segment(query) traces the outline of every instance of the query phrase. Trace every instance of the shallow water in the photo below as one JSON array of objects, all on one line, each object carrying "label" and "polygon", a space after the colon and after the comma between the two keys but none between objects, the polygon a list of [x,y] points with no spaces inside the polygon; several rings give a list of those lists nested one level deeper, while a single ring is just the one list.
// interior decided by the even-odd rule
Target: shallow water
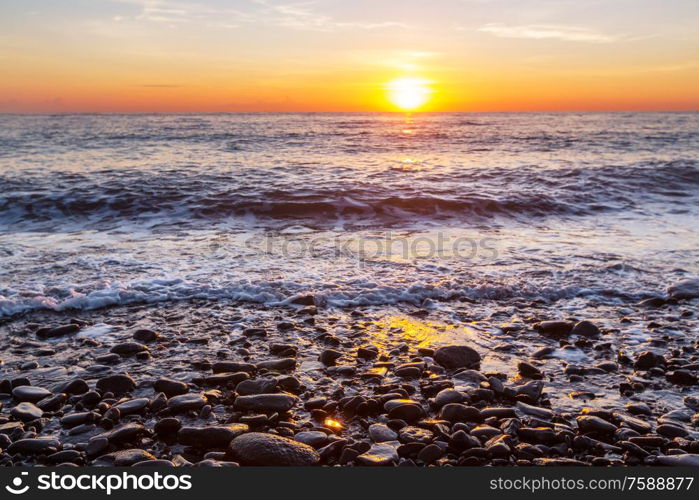
[{"label": "shallow water", "polygon": [[447,114],[406,116],[394,114],[305,114],[0,116],[0,317],[41,309],[66,310],[198,298],[243,300],[281,306],[297,295],[313,293],[322,304],[344,307],[406,303],[448,311],[454,301],[475,300],[488,311],[516,298],[555,304],[560,312],[574,313],[596,305],[620,306],[663,292],[668,284],[699,272],[699,114]]}]

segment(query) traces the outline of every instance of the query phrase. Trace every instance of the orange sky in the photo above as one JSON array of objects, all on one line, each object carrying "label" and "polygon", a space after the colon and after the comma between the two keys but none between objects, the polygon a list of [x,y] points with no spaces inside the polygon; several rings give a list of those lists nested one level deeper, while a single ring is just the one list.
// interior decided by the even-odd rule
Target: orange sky
[{"label": "orange sky", "polygon": [[29,0],[0,3],[0,112],[335,111],[396,111],[387,93],[387,83],[397,78],[417,78],[429,82],[430,98],[421,111],[699,110],[699,3],[693,1],[617,0],[574,2],[566,0],[441,0],[434,2],[388,0],[277,2],[270,0],[207,1],[164,0]]}]

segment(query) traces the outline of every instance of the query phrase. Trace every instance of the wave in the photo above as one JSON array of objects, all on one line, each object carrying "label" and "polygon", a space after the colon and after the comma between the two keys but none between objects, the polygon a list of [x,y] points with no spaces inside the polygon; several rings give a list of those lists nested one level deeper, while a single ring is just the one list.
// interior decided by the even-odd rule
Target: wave
[{"label": "wave", "polygon": [[641,292],[632,296],[613,289],[594,289],[576,285],[565,286],[525,284],[482,284],[469,286],[455,281],[445,281],[438,285],[419,283],[405,286],[395,285],[359,286],[351,290],[338,290],[335,286],[313,288],[292,282],[259,282],[245,281],[219,286],[182,279],[164,279],[160,278],[121,282],[116,281],[99,286],[87,287],[75,286],[27,291],[11,289],[0,290],[0,318],[16,317],[35,311],[51,311],[60,312],[103,309],[107,307],[193,300],[230,301],[256,303],[277,307],[294,307],[294,298],[310,294],[314,295],[316,303],[321,306],[348,308],[366,306],[386,306],[404,304],[427,307],[436,302],[477,301],[537,300],[549,303],[577,297],[595,297],[606,301],[633,300],[647,296]]},{"label": "wave", "polygon": [[174,170],[158,172],[115,172],[107,170],[92,174],[58,173],[15,176],[6,173],[0,177],[4,189],[0,196],[0,222],[9,227],[39,223],[80,222],[91,224],[113,223],[127,220],[134,222],[161,219],[176,221],[218,220],[233,217],[252,217],[275,220],[300,219],[332,224],[340,218],[390,223],[422,219],[514,217],[580,216],[618,210],[642,210],[650,202],[666,203],[672,208],[699,194],[699,162],[676,161],[641,165],[543,169],[533,167],[488,169],[484,168],[429,172],[413,180],[387,169],[357,182],[339,177],[333,181],[333,171],[328,171],[329,180],[320,179],[314,184],[296,173],[286,173],[264,185],[264,173],[250,172],[239,177]]}]

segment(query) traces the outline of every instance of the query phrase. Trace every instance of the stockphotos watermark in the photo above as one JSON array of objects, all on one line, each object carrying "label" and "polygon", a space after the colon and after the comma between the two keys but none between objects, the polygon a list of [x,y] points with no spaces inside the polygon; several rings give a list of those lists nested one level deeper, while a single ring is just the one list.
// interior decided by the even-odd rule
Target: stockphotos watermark
[{"label": "stockphotos watermark", "polygon": [[53,471],[48,474],[39,474],[34,485],[29,484],[28,472],[21,472],[10,481],[5,487],[6,491],[14,495],[22,495],[32,490],[55,492],[62,491],[73,491],[77,490],[104,493],[110,496],[113,492],[132,491],[186,491],[192,489],[192,480],[191,475],[165,474],[158,472],[143,474],[135,474],[127,472],[113,473],[101,473],[97,472],[82,474],[58,473]]},{"label": "stockphotos watermark", "polygon": [[[452,233],[438,232],[426,234],[404,235],[388,231],[368,234],[337,234],[329,236],[325,234],[296,234],[270,233],[258,234],[243,240],[245,252],[290,260],[313,259],[336,259],[345,258],[353,260],[360,266],[367,262],[379,260],[414,260],[471,261],[487,259],[497,259],[500,253],[498,241],[491,236],[481,237],[477,235],[460,235]],[[231,240],[221,236],[209,241],[209,249],[215,253],[226,252],[239,253],[241,249],[239,240]]]}]

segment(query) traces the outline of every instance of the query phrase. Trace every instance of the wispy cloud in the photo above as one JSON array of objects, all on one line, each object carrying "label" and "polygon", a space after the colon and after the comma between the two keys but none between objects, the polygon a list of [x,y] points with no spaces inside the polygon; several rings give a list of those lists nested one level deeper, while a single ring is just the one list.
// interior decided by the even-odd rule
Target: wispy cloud
[{"label": "wispy cloud", "polygon": [[479,27],[477,31],[488,33],[499,37],[508,38],[531,39],[556,39],[575,42],[600,43],[607,43],[619,40],[618,36],[606,34],[588,28],[571,26],[538,24],[522,25],[507,25],[500,23],[491,23]]},{"label": "wispy cloud", "polygon": [[[407,27],[404,23],[389,20],[381,21],[346,21],[320,12],[316,7],[317,1],[277,3],[267,0],[253,0],[244,8],[236,9],[209,4],[205,1],[195,2],[188,0],[116,0],[122,3],[140,6],[140,13],[133,18],[139,20],[176,26],[190,22],[203,22],[220,27],[234,28],[248,24],[271,24],[279,27],[298,30],[326,32],[342,30],[366,30],[390,28]],[[127,18],[119,14],[112,19],[118,22]]]},{"label": "wispy cloud", "polygon": [[258,4],[267,7],[271,22],[283,27],[311,31],[333,31],[341,29],[376,29],[396,27],[408,27],[403,23],[392,21],[368,22],[352,22],[339,20],[327,15],[320,13],[312,8],[315,2],[292,3],[282,4],[274,4],[264,0],[255,0]]}]

